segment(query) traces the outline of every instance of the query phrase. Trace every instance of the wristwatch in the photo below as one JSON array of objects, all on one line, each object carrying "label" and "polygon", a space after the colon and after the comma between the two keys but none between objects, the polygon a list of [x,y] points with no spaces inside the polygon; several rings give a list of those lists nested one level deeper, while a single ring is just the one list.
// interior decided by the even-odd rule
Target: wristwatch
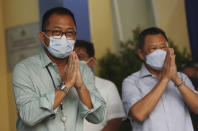
[{"label": "wristwatch", "polygon": [[64,82],[61,82],[59,86],[58,85],[58,89],[62,90],[66,93],[70,92],[69,91],[69,90],[66,86]]}]

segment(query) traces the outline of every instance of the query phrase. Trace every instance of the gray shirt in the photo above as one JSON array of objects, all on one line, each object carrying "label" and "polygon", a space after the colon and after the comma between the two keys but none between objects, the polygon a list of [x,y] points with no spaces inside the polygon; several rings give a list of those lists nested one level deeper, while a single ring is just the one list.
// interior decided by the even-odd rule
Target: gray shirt
[{"label": "gray shirt", "polygon": [[[54,111],[53,108],[55,96],[55,91],[52,79],[54,80],[56,87],[58,86],[61,81],[56,64],[52,62],[46,54],[43,48],[38,55],[28,58],[16,65],[13,74],[13,86],[16,104],[18,112],[17,129],[19,131],[64,131],[64,127],[63,123],[60,118],[61,116],[60,109],[58,106]],[[104,110],[105,104],[104,100],[100,95],[95,87],[94,78],[93,74],[86,64],[80,63],[80,68],[83,80],[89,91],[91,96],[91,100],[93,107],[91,111],[81,102],[79,97],[75,88],[73,87],[65,97],[62,102],[63,104],[63,112],[66,117],[66,131],[82,131],[83,127],[83,119],[85,118],[89,121],[93,123],[97,123],[101,122],[104,118]],[[49,69],[52,76],[51,78],[46,68],[47,65]]]},{"label": "gray shirt", "polygon": [[[122,92],[123,102],[126,111],[130,120],[130,122],[133,128],[133,131],[193,131],[193,128],[191,120],[189,113],[188,108],[182,96],[179,91],[175,85],[172,81],[169,82],[166,89],[164,93],[159,101],[156,106],[147,118],[142,122],[138,122],[129,115],[130,108],[138,101],[140,100],[151,91],[158,82],[159,80],[157,77],[149,73],[144,64],[139,72],[134,73],[126,78],[123,82]],[[187,76],[182,73],[178,73],[179,77],[183,79],[188,87],[195,91],[193,86],[191,82]]]}]

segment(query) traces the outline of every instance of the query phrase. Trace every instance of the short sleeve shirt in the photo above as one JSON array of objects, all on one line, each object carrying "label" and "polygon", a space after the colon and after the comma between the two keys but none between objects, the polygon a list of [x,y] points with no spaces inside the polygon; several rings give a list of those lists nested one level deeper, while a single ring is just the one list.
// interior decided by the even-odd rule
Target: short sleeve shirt
[{"label": "short sleeve shirt", "polygon": [[97,88],[101,95],[104,99],[106,103],[106,106],[104,119],[101,123],[97,124],[93,124],[85,120],[84,123],[84,127],[83,131],[101,131],[105,126],[109,120],[117,118],[125,118],[126,116],[124,110],[123,105],[116,87],[115,84],[108,80],[103,79],[99,77],[95,76],[95,80],[96,88]]},{"label": "short sleeve shirt", "polygon": [[[171,80],[168,84],[166,89],[164,93],[159,101],[156,106],[147,118],[142,122],[138,122],[129,115],[128,116],[128,117],[133,128],[133,131],[193,131],[192,123],[190,117],[188,108],[182,96],[179,91],[175,85]],[[134,104],[140,100],[152,90],[158,82],[159,81],[157,77],[149,73],[149,72],[146,68],[143,64],[141,70],[128,76],[123,82],[122,87],[122,92],[123,102],[126,112],[129,113],[130,109]],[[179,77],[183,79],[185,82],[185,84],[195,92],[197,93],[188,77],[184,74],[178,72]]]}]

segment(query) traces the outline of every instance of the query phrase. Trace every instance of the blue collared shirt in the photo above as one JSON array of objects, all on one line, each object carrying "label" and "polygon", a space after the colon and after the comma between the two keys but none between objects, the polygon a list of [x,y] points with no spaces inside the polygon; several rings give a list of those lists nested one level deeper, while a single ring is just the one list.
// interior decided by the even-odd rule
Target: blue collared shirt
[{"label": "blue collared shirt", "polygon": [[[53,110],[54,101],[55,97],[55,91],[53,83],[51,78],[46,68],[48,66],[54,81],[57,88],[61,81],[56,64],[52,62],[46,54],[44,50],[42,49],[39,54],[32,57],[28,58],[16,65],[13,74],[13,86],[16,104],[18,112],[17,129],[19,131],[64,131],[64,124],[61,120],[61,115],[59,107]],[[83,127],[83,119],[85,118],[89,121],[93,123],[98,123],[102,121],[104,117],[104,112],[105,104],[104,100],[100,95],[95,86],[94,80],[94,76],[90,69],[84,63],[80,63],[80,68],[83,80],[88,89],[90,93],[93,109],[89,110],[81,101],[75,88],[73,87],[65,97],[62,102],[63,104],[63,112],[66,117],[66,131],[82,131]]]},{"label": "blue collared shirt", "polygon": [[[130,120],[130,122],[133,128],[133,131],[193,131],[193,128],[188,108],[181,94],[175,85],[172,81],[169,82],[165,91],[156,106],[147,118],[142,122],[138,122],[134,119],[133,119],[129,113],[130,109],[136,102],[140,100],[152,90],[158,82],[159,80],[157,77],[149,73],[144,64],[143,63],[141,70],[128,76],[123,82],[122,92],[123,102],[126,111]],[[179,77],[182,78],[187,86],[197,93],[188,77],[184,74],[178,72]]]}]

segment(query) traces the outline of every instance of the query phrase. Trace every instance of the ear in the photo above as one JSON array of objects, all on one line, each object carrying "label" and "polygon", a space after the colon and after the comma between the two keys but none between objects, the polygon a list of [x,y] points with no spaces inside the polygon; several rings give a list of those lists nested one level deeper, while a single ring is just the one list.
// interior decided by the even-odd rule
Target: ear
[{"label": "ear", "polygon": [[139,57],[140,57],[141,60],[145,61],[145,56],[142,49],[138,49],[138,53],[137,51]]},{"label": "ear", "polygon": [[43,32],[39,32],[39,38],[42,44],[45,46],[46,43],[47,47],[49,45],[48,42],[47,43],[44,35]]},{"label": "ear", "polygon": [[95,61],[96,63],[96,58],[93,56],[89,63],[88,62],[88,66],[91,68],[94,67]]}]

